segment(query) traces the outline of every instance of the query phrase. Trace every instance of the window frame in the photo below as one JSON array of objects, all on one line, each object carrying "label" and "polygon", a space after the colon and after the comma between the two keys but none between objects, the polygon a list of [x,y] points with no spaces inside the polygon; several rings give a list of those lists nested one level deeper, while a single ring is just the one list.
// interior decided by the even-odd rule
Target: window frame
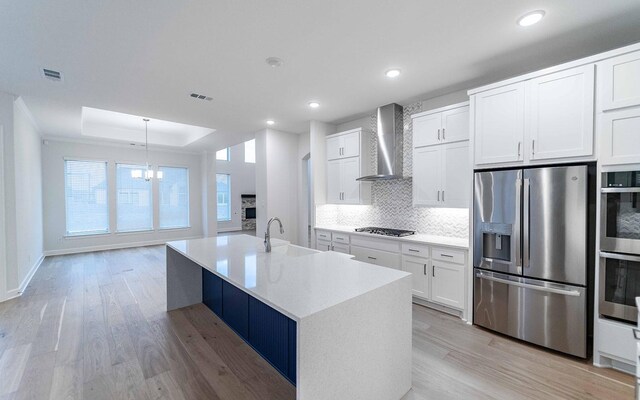
[{"label": "window frame", "polygon": [[[244,148],[244,162],[248,164],[256,164],[256,150],[255,139],[256,138],[243,142]],[[253,161],[247,161],[247,143],[250,143],[248,142],[253,142]]]},{"label": "window frame", "polygon": [[[154,177],[148,182],[150,186],[149,192],[150,196],[151,227],[149,228],[126,230],[122,230],[118,228],[118,218],[119,212],[118,208],[119,204],[118,199],[118,165],[121,165],[139,167],[143,170],[146,170],[146,165],[139,164],[138,162],[120,162],[114,161],[115,181],[115,185],[114,189],[115,199],[115,234],[125,234],[148,233],[156,231],[155,218],[154,179],[156,179],[157,173],[157,168],[155,171],[152,164],[148,165],[154,172]],[[138,178],[143,180],[145,178]]]},{"label": "window frame", "polygon": [[[102,159],[91,159],[83,158],[63,157],[63,164],[64,195],[65,211],[65,231],[64,238],[79,238],[87,236],[102,236],[112,234],[110,223],[110,212],[109,199],[110,201],[109,190],[110,185],[109,176],[109,161]],[[67,171],[66,166],[68,161],[77,162],[87,162],[104,164],[105,178],[105,186],[106,184],[105,194],[106,214],[107,224],[105,230],[85,231],[75,233],[68,231],[68,219],[69,209],[67,201]]]},{"label": "window frame", "polygon": [[191,197],[190,188],[190,169],[186,166],[168,165],[157,165],[157,171],[159,171],[163,168],[167,168],[182,169],[186,170],[187,176],[186,175],[187,193],[187,226],[161,227],[161,215],[160,211],[161,205],[161,198],[160,187],[162,181],[158,180],[158,220],[157,229],[160,231],[176,230],[187,229],[191,229],[191,205],[190,201]]},{"label": "window frame", "polygon": [[[232,214],[231,191],[231,174],[227,173],[216,173],[216,217],[217,222],[228,222],[232,221]],[[217,177],[221,175],[227,176],[227,180],[228,192],[228,199],[227,203],[228,211],[228,215],[229,215],[228,219],[220,219],[218,215],[218,208],[220,203],[218,201],[218,197],[220,193],[217,189]]]},{"label": "window frame", "polygon": [[[216,151],[216,161],[227,162],[231,161],[230,160],[230,147],[226,147],[226,148]],[[225,151],[226,157],[225,159],[221,159],[217,156],[219,152],[223,151],[224,149]]]}]

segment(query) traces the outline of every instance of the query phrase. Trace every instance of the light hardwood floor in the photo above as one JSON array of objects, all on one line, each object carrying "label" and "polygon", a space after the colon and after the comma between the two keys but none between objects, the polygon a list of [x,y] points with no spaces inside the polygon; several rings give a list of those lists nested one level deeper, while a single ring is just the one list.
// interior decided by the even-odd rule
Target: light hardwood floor
[{"label": "light hardwood floor", "polygon": [[[203,305],[165,313],[164,247],[156,246],[46,258],[22,297],[0,304],[0,400],[37,399],[295,399],[295,389]],[[629,399],[633,398],[632,377],[614,371],[595,368],[588,363],[529,346],[463,323],[459,319],[414,305],[413,342],[413,388],[405,399]]]}]

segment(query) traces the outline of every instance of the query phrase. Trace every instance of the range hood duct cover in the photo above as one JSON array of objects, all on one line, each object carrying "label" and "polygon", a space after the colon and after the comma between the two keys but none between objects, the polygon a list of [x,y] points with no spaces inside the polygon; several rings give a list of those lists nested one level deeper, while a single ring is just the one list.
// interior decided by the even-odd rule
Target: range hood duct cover
[{"label": "range hood duct cover", "polygon": [[396,179],[401,179],[403,174],[403,107],[397,104],[393,103],[377,108],[377,174],[363,177],[356,179],[359,181],[372,181]]}]

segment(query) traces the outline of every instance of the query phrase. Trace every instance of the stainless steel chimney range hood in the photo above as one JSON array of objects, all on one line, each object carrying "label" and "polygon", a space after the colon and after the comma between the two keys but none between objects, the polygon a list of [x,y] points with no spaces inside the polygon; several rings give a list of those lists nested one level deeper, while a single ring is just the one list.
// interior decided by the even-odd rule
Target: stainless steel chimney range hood
[{"label": "stainless steel chimney range hood", "polygon": [[375,181],[397,179],[402,179],[403,170],[403,107],[397,104],[393,103],[377,108],[377,174],[361,177],[356,180],[360,181]]}]

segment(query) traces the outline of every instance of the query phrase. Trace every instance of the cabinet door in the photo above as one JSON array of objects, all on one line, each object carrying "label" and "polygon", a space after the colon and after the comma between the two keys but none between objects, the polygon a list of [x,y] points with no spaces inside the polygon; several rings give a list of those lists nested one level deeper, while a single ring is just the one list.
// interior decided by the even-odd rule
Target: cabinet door
[{"label": "cabinet door", "polygon": [[332,137],[327,139],[326,143],[327,159],[329,160],[333,160],[341,158],[342,138],[342,136],[338,136],[336,137]]},{"label": "cabinet door", "polygon": [[602,135],[601,137],[600,160],[603,165],[627,164],[632,163],[640,163],[640,109],[635,108],[631,109],[620,110],[602,114],[600,123]]},{"label": "cabinet door", "polygon": [[202,268],[203,296],[203,300],[202,302],[218,316],[222,318],[222,279],[204,268]]},{"label": "cabinet door", "polygon": [[536,78],[528,82],[528,102],[529,108],[527,116],[529,138],[527,151],[531,160],[538,160],[571,157],[589,156],[593,154],[594,81],[594,65],[588,65]]},{"label": "cabinet door", "polygon": [[428,274],[429,260],[423,258],[403,256],[402,259],[402,270],[412,274],[412,289],[413,295],[421,298],[428,299]]},{"label": "cabinet door", "polygon": [[600,87],[602,92],[599,95],[601,108],[603,111],[632,106],[640,105],[640,51],[620,56],[602,62],[598,64],[598,75],[601,83]]},{"label": "cabinet door", "polygon": [[342,158],[351,157],[356,157],[360,155],[360,132],[352,132],[354,133],[347,134],[342,136]]},{"label": "cabinet door", "polygon": [[468,140],[469,138],[469,106],[458,108],[442,112],[442,140],[447,143]]},{"label": "cabinet door", "polygon": [[341,160],[332,160],[327,162],[327,202],[333,204],[342,203],[341,171]]},{"label": "cabinet door", "polygon": [[355,180],[360,177],[360,158],[357,157],[342,159],[340,171],[342,192],[342,203],[353,204],[360,204],[360,182]]},{"label": "cabinet door", "polygon": [[441,137],[442,118],[441,113],[430,114],[432,115],[421,116],[413,119],[412,123],[413,125],[413,148],[418,147],[432,145],[440,143]]},{"label": "cabinet door", "polygon": [[342,253],[346,254],[350,254],[350,246],[347,244],[337,243],[333,243],[332,245],[332,249],[333,251]]},{"label": "cabinet door", "polygon": [[464,208],[469,207],[472,171],[469,167],[469,160],[470,158],[468,142],[459,142],[457,143],[443,145],[442,152],[442,192],[441,196],[442,204],[447,207],[460,207]]},{"label": "cabinet door", "polygon": [[431,294],[431,301],[439,303],[453,308],[464,309],[464,275],[465,267],[463,266],[437,261],[432,261]]},{"label": "cabinet door", "polygon": [[518,83],[475,94],[473,99],[475,106],[474,128],[475,132],[475,158],[476,164],[488,164],[514,162],[522,161],[524,133],[525,126],[524,121],[524,82]]},{"label": "cabinet door", "polygon": [[258,300],[249,296],[249,305],[248,309],[249,321],[249,330],[248,341],[257,352],[258,352],[283,374],[288,377],[289,371],[289,348],[288,344],[289,334],[289,318]]},{"label": "cabinet door", "polygon": [[325,251],[327,251],[331,250],[331,242],[319,239],[317,239],[316,244],[316,250]]},{"label": "cabinet door", "polygon": [[440,205],[441,192],[441,171],[442,165],[441,158],[442,151],[440,146],[433,146],[414,149],[413,154],[413,206],[429,206]]}]

